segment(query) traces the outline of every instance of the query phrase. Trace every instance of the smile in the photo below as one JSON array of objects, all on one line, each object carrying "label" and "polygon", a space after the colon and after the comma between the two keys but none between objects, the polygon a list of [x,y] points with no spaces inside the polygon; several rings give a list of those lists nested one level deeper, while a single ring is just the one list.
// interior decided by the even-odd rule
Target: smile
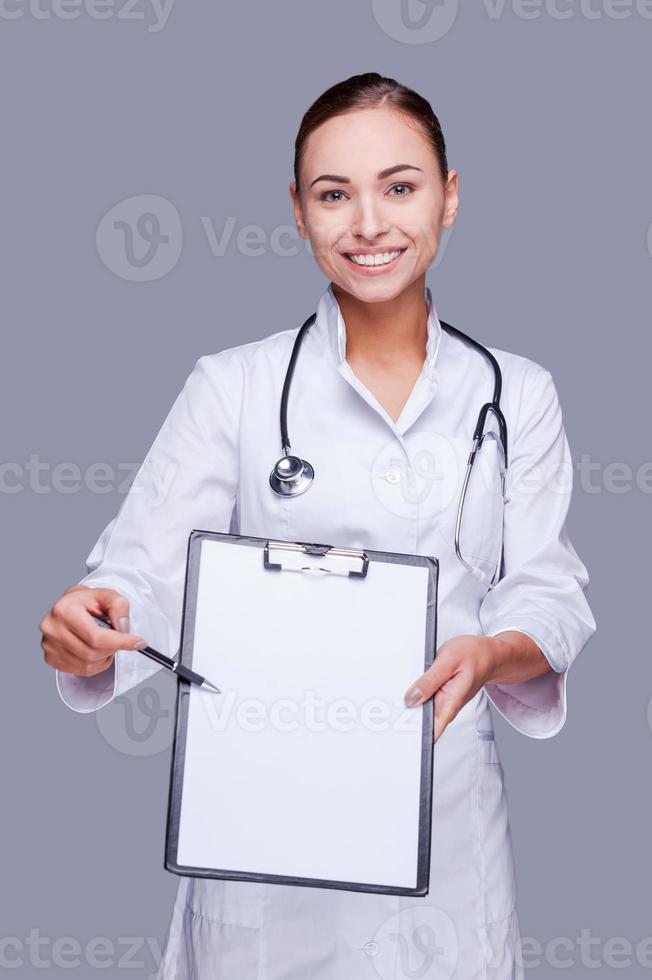
[{"label": "smile", "polygon": [[357,266],[368,268],[373,268],[386,267],[396,262],[407,249],[401,249],[375,254],[365,254],[343,253],[348,261]]}]

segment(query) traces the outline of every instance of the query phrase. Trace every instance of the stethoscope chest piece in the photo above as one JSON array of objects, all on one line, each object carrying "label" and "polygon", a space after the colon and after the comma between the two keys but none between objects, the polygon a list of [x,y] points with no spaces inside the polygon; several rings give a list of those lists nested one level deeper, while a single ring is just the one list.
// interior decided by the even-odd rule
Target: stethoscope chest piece
[{"label": "stethoscope chest piece", "polygon": [[282,496],[295,496],[301,494],[307,490],[313,481],[314,477],[314,470],[310,463],[294,455],[285,455],[278,460],[271,472],[269,479],[270,485],[275,492]]}]

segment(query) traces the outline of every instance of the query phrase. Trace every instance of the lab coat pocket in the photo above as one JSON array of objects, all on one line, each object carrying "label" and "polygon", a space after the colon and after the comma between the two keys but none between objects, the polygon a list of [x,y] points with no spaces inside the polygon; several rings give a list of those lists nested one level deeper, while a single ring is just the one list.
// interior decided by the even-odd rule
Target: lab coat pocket
[{"label": "lab coat pocket", "polygon": [[480,939],[485,958],[485,975],[488,980],[524,980],[524,973],[520,948],[520,936],[517,912],[515,908],[506,916],[488,923],[480,929]]},{"label": "lab coat pocket", "polygon": [[176,960],[171,967],[158,975],[157,980],[199,980],[207,977],[223,980],[234,978],[238,980],[260,980],[261,930],[213,922],[187,909],[184,920],[182,940],[178,948]]},{"label": "lab coat pocket", "polygon": [[515,876],[508,816],[507,798],[502,765],[500,761],[493,730],[477,730],[478,787],[477,802],[484,898],[484,922],[487,924],[501,920],[510,915],[515,906]]},{"label": "lab coat pocket", "polygon": [[201,977],[227,978],[236,977],[240,980],[258,980],[260,972],[262,906],[264,883],[254,882],[191,878],[186,896],[182,930],[176,942],[176,954],[168,966],[163,966],[157,980],[196,980]]},{"label": "lab coat pocket", "polygon": [[479,745],[480,763],[485,764],[494,764],[502,766],[497,751],[494,732],[491,730],[478,730],[477,734]]},{"label": "lab coat pocket", "polygon": [[259,928],[261,924],[264,883],[260,882],[207,878],[194,878],[186,902],[194,913],[216,923],[251,928]]}]

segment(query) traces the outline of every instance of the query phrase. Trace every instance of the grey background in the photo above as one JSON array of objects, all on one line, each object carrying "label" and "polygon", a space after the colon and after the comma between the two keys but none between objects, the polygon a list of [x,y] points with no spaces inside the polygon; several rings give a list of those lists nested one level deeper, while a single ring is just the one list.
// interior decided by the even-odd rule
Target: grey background
[{"label": "grey background", "polygon": [[[3,200],[0,238],[5,345],[2,373],[3,468],[4,649],[1,939],[14,936],[15,977],[44,975],[26,941],[35,930],[51,976],[124,976],[127,937],[138,937],[130,975],[151,975],[166,931],[178,880],[162,869],[173,687],[160,677],[144,701],[137,693],[96,715],[79,716],[60,703],[52,670],[42,662],[37,623],[63,590],[84,574],[84,558],[125,495],[57,487],[53,468],[57,463],[139,465],[197,357],[301,323],[327,283],[300,240],[296,255],[280,255],[268,240],[275,228],[293,222],[288,193],[294,136],[304,110],[324,88],[357,72],[377,69],[424,93],[442,120],[451,163],[461,174],[461,208],[456,227],[429,278],[439,314],[484,342],[531,357],[553,372],[574,460],[591,457],[593,493],[577,479],[569,524],[572,541],[592,575],[588,595],[600,627],[569,676],[569,717],[560,735],[542,742],[517,734],[495,713],[511,809],[522,934],[544,944],[562,936],[560,955],[576,978],[596,974],[589,960],[630,977],[650,975],[635,945],[652,934],[650,918],[648,665],[650,488],[635,479],[649,459],[649,412],[641,396],[648,386],[652,204],[649,111],[651,12],[641,3],[492,4],[412,3],[411,17],[425,17],[422,31],[400,23],[397,2],[175,4],[160,31],[152,7],[141,0],[128,20],[121,0],[100,20],[86,7],[57,9],[43,0],[40,7],[6,6],[0,18]],[[168,248],[182,247],[175,268],[152,282],[129,281],[102,262],[95,237],[103,216],[119,201],[146,194],[160,195],[175,206],[182,221]],[[106,969],[90,967],[82,948],[94,937],[107,937],[116,949]],[[52,948],[64,936],[82,944],[81,967],[56,966]],[[222,255],[213,255],[204,229],[208,218],[218,233],[234,218],[234,236]],[[267,238],[258,256],[236,242],[237,231],[253,223]],[[545,951],[528,976],[556,977],[562,968]],[[25,469],[33,453],[50,468],[38,490]],[[450,28],[432,41],[426,31],[448,16]],[[618,936],[632,945],[629,957],[613,945]],[[613,463],[631,467],[618,480]]]}]

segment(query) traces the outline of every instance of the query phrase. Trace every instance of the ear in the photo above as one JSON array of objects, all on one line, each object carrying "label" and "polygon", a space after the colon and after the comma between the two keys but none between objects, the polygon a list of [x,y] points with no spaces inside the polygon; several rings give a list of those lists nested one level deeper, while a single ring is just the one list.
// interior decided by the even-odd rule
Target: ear
[{"label": "ear", "polygon": [[292,180],[290,183],[289,188],[290,195],[293,202],[295,220],[299,233],[302,238],[307,239],[308,237],[303,217],[303,212],[300,195],[297,191],[296,185],[296,181]]},{"label": "ear", "polygon": [[459,177],[457,171],[450,170],[448,176],[445,189],[445,199],[444,212],[442,222],[442,226],[449,229],[454,224],[457,214],[459,206]]}]

